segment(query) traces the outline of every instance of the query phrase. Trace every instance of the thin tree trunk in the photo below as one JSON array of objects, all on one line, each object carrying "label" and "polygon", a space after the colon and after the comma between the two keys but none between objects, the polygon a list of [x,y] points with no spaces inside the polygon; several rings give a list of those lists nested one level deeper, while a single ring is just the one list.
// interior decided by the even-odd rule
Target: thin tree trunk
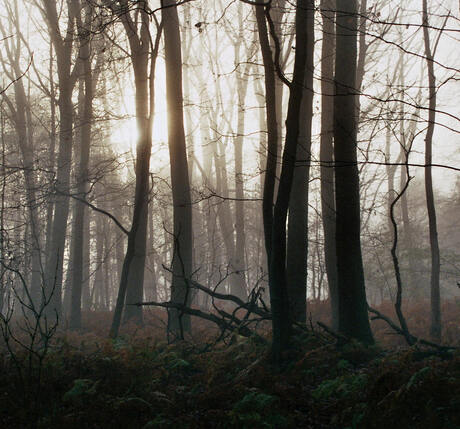
[{"label": "thin tree trunk", "polygon": [[[54,65],[53,45],[51,42],[49,53],[50,57],[49,64],[50,99],[50,142],[48,154],[48,170],[55,172],[56,144],[57,137],[56,112],[56,90],[54,82],[54,70],[53,63]],[[54,209],[54,199],[49,196],[47,201],[46,216],[45,247],[44,256],[49,255],[51,250],[51,233],[53,221]],[[41,299],[42,291],[38,291],[37,297]]]},{"label": "thin tree trunk", "polygon": [[[77,194],[79,198],[85,199],[88,185],[88,175],[91,141],[91,131],[93,103],[93,90],[94,86],[93,77],[91,66],[91,56],[90,33],[80,34],[81,45],[80,50],[80,58],[83,63],[84,83],[83,110],[81,120],[80,142],[79,146],[80,154],[77,177]],[[84,232],[86,205],[80,202],[76,201],[73,234],[73,262],[70,316],[70,329],[81,329],[82,287],[83,283],[84,247]],[[86,7],[85,27],[89,32],[91,21],[91,9]],[[82,22],[80,15],[77,20],[80,29]]]},{"label": "thin tree trunk", "polygon": [[95,220],[96,228],[96,265],[93,285],[94,305],[96,310],[100,310],[101,299],[103,284],[103,274],[104,254],[103,256],[104,249],[103,226],[103,220],[101,216],[97,216]]},{"label": "thin tree trunk", "polygon": [[425,138],[425,186],[429,227],[429,232],[431,256],[431,319],[430,334],[433,340],[439,342],[441,339],[441,333],[442,329],[441,322],[440,276],[440,254],[438,240],[436,213],[433,190],[432,170],[431,166],[432,162],[432,144],[436,115],[436,79],[434,71],[434,56],[430,45],[429,28],[427,5],[427,0],[422,0],[423,14],[423,30],[425,51],[425,55],[428,71],[429,99],[429,107],[427,132]]},{"label": "thin tree trunk", "polygon": [[78,4],[69,3],[66,33],[64,38],[60,35],[59,20],[55,2],[43,1],[43,8],[45,16],[48,22],[50,35],[54,45],[56,54],[59,84],[59,92],[58,105],[60,121],[59,138],[59,150],[56,167],[57,171],[55,185],[56,191],[53,221],[51,231],[51,241],[45,269],[45,302],[47,306],[44,312],[49,319],[61,318],[62,295],[63,259],[65,250],[67,223],[69,212],[69,203],[70,177],[72,156],[73,112],[72,94],[76,79],[76,74],[72,72],[71,65],[75,14]]},{"label": "thin tree trunk", "polygon": [[245,301],[247,298],[247,288],[245,270],[245,242],[246,242],[244,225],[245,221],[244,210],[244,187],[243,164],[243,150],[245,126],[245,101],[247,92],[249,67],[240,63],[240,44],[244,38],[242,10],[239,7],[238,12],[239,30],[238,39],[235,48],[235,60],[238,104],[237,109],[237,132],[234,141],[234,147],[235,169],[234,175],[235,187],[235,195],[236,199],[235,204],[235,253],[232,258],[232,264],[235,271],[235,275],[231,285],[231,293]]},{"label": "thin tree trunk", "polygon": [[[276,161],[276,178],[280,178],[282,162],[280,162],[282,157],[281,153],[283,146],[283,124],[284,120],[283,103],[284,87],[285,85],[277,74],[275,74],[275,94],[274,98],[277,130],[276,137],[277,135],[277,141],[276,150],[277,148],[275,163]],[[279,38],[283,28],[283,16],[285,12],[286,0],[276,0],[274,3],[274,8],[269,10],[272,17],[274,32]],[[283,69],[286,61],[289,56],[289,52],[292,46],[287,46],[285,52],[285,58],[280,58],[280,62],[279,66]],[[275,180],[274,193],[273,202],[276,199],[278,190],[279,180]],[[274,50],[274,42],[271,38],[272,44],[272,50]]]},{"label": "thin tree trunk", "polygon": [[[12,6],[8,4],[7,11],[10,16],[10,26],[7,31],[0,23],[0,29],[4,39],[4,44],[7,58],[0,57],[2,61],[3,69],[10,80],[14,82],[15,104],[3,93],[3,97],[11,112],[18,139],[18,144],[21,156],[22,167],[25,185],[28,217],[29,221],[27,225],[30,229],[25,236],[26,241],[30,243],[31,266],[27,268],[31,272],[30,283],[26,292],[26,303],[34,306],[35,310],[39,312],[42,271],[40,254],[41,250],[40,218],[37,210],[36,191],[37,185],[34,173],[34,159],[35,153],[30,102],[26,93],[22,76],[23,72],[21,68],[21,40],[18,35],[16,39],[9,39],[9,32],[20,30],[18,5],[16,1]],[[8,62],[11,67],[6,67]]]},{"label": "thin tree trunk", "polygon": [[83,263],[82,286],[82,307],[84,311],[89,311],[91,307],[90,292],[90,220],[91,214],[88,210],[84,219],[83,240]]},{"label": "thin tree trunk", "polygon": [[[134,74],[136,98],[136,117],[139,136],[136,152],[136,183],[133,215],[131,228],[128,235],[127,249],[123,265],[117,299],[110,334],[111,338],[117,337],[126,298],[125,321],[132,319],[139,324],[143,324],[142,306],[130,305],[143,301],[143,290],[146,246],[148,215],[149,189],[150,178],[149,171],[152,142],[152,127],[154,111],[154,89],[153,85],[156,59],[161,28],[157,29],[157,36],[152,47],[149,26],[149,15],[144,11],[140,9],[140,29],[138,35],[136,26],[131,15],[126,12],[121,18],[129,41]],[[149,62],[149,52],[151,57]]]}]

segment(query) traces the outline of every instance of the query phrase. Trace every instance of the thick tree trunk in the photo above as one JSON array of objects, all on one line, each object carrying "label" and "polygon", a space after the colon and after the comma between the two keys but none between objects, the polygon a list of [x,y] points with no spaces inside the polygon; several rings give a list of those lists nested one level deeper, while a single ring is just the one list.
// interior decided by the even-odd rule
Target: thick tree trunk
[{"label": "thick tree trunk", "polygon": [[300,124],[297,148],[296,163],[294,171],[289,208],[287,253],[287,286],[290,308],[290,314],[293,322],[306,323],[307,275],[308,243],[308,196],[312,138],[311,133],[313,110],[313,81],[314,27],[314,1],[307,2],[306,19],[307,32],[306,53],[303,93],[300,114]]},{"label": "thick tree trunk", "polygon": [[[188,281],[192,273],[192,214],[188,168],[185,140],[182,85],[182,70],[181,47],[179,27],[179,22],[175,0],[162,0],[162,14],[164,26],[165,57],[166,73],[166,88],[168,111],[168,142],[170,157],[171,177],[174,211],[173,215],[174,223],[173,233],[174,237],[174,248],[172,266],[173,275],[171,293],[171,302],[189,305],[191,297]],[[169,313],[169,329],[176,335],[183,338],[184,333],[191,330],[190,316],[183,314],[177,309],[171,309]]]},{"label": "thick tree trunk", "polygon": [[290,86],[290,92],[286,124],[286,137],[279,188],[273,214],[273,226],[271,252],[271,258],[269,266],[270,298],[271,303],[273,334],[272,354],[275,362],[279,362],[282,358],[282,353],[289,347],[292,321],[289,309],[289,303],[287,291],[286,264],[286,223],[294,173],[300,127],[300,116],[304,82],[305,68],[307,59],[306,50],[308,36],[307,25],[308,14],[306,9],[311,8],[310,0],[298,0],[296,8],[296,47],[293,80]]},{"label": "thick tree trunk", "polygon": [[335,30],[334,20],[336,4],[335,0],[321,0],[321,10],[323,25],[321,61],[321,126],[320,149],[321,199],[321,206],[324,235],[324,254],[332,317],[332,326],[334,330],[338,330],[338,298],[337,267],[335,233],[335,206],[334,173],[333,163],[334,159],[333,136],[334,92],[335,92],[333,80],[334,68]]},{"label": "thick tree trunk", "polygon": [[357,48],[357,0],[337,0],[336,37],[336,52],[335,75],[336,94],[334,100],[334,138],[336,205],[336,239],[337,267],[339,294],[339,331],[343,334],[367,343],[374,343],[368,317],[361,249],[360,236],[360,210],[359,177],[357,165],[357,131],[356,86]]},{"label": "thick tree trunk", "polygon": [[[267,267],[270,263],[271,255],[273,222],[273,210],[276,178],[278,145],[278,131],[276,103],[276,87],[275,68],[270,47],[265,15],[263,6],[256,6],[256,15],[259,38],[263,60],[264,68],[265,92],[265,100],[267,134],[266,162],[263,187],[263,202],[262,204],[265,246],[267,258]],[[259,3],[264,3],[260,0]]]}]

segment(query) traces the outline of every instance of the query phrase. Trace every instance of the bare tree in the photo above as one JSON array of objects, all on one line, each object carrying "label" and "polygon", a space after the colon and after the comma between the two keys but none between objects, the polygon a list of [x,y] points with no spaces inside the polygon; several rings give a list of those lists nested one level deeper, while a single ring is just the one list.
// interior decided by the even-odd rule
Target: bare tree
[{"label": "bare tree", "polygon": [[[183,107],[181,46],[178,15],[175,0],[162,0],[162,13],[164,28],[167,103],[168,107],[168,141],[170,157],[171,178],[173,198],[173,208],[174,228],[173,232],[174,246],[172,265],[173,276],[171,290],[171,302],[184,305],[189,305],[191,298],[191,294],[188,282],[192,274],[192,245],[193,241],[192,226],[192,214],[189,177],[185,140]],[[177,309],[170,309],[169,316],[169,329],[181,337],[191,329],[190,317]]]},{"label": "bare tree", "polygon": [[30,296],[32,301],[31,305],[40,306],[43,269],[40,254],[42,249],[41,224],[38,211],[37,196],[37,182],[34,172],[34,161],[37,153],[33,137],[33,129],[31,108],[22,77],[24,73],[21,67],[21,60],[23,41],[20,32],[19,11],[17,1],[5,4],[9,15],[9,32],[18,34],[15,38],[7,38],[7,31],[0,20],[0,30],[4,38],[4,44],[7,58],[0,57],[4,71],[13,84],[15,97],[12,101],[6,93],[2,95],[9,109],[15,127],[22,160],[22,166],[27,198],[27,208],[29,213],[30,233],[32,238],[31,249],[32,274],[30,285]]},{"label": "bare tree", "polygon": [[324,252],[326,269],[331,307],[333,329],[338,330],[338,292],[335,235],[335,204],[333,159],[334,153],[333,142],[334,84],[333,80],[334,70],[335,28],[335,0],[322,0],[320,8],[323,22],[321,60],[321,126],[320,149],[321,195],[321,206],[324,235]]},{"label": "bare tree", "polygon": [[346,336],[352,337],[367,343],[374,343],[368,317],[360,239],[360,210],[359,177],[357,165],[357,126],[356,97],[357,45],[357,18],[358,12],[356,0],[337,0],[336,27],[335,92],[334,103],[334,139],[336,207],[336,245],[338,284],[339,308],[339,331]]},{"label": "bare tree", "polygon": [[430,246],[431,254],[431,320],[430,335],[434,340],[439,342],[441,338],[441,310],[440,287],[440,254],[439,247],[435,205],[434,201],[432,171],[432,145],[436,116],[436,78],[434,70],[434,56],[435,52],[430,43],[428,12],[427,0],[422,0],[423,23],[423,32],[426,63],[427,61],[429,92],[428,125],[425,140],[425,187],[429,227]]},{"label": "bare tree", "polygon": [[[133,215],[131,228],[128,235],[128,241],[113,320],[110,332],[111,337],[117,337],[126,298],[128,305],[143,301],[143,289],[147,231],[150,175],[149,171],[152,142],[152,128],[154,113],[154,81],[155,67],[161,30],[158,25],[155,41],[151,37],[150,20],[145,1],[133,12],[129,12],[128,1],[120,0],[115,4],[106,1],[107,6],[111,8],[112,12],[119,15],[129,41],[130,53],[134,74],[136,98],[136,117],[139,134],[136,152],[136,180]],[[130,305],[125,308],[125,320],[133,319],[138,323],[142,323],[142,312],[141,307]],[[139,21],[135,20],[131,14],[139,17]]]},{"label": "bare tree", "polygon": [[305,4],[307,17],[305,24],[307,28],[306,53],[306,61],[304,74],[303,91],[300,115],[300,125],[297,148],[296,161],[293,177],[292,189],[290,198],[289,209],[287,255],[287,284],[290,308],[290,315],[294,322],[306,322],[308,240],[308,217],[309,183],[312,139],[313,101],[314,45],[314,2],[310,1]]},{"label": "bare tree", "polygon": [[296,46],[293,79],[289,86],[290,91],[288,109],[286,121],[286,136],[279,187],[273,214],[273,222],[271,252],[269,269],[270,302],[271,302],[273,334],[272,354],[275,362],[279,362],[282,358],[282,352],[289,346],[292,324],[289,308],[286,269],[286,224],[296,160],[298,142],[300,130],[301,112],[307,55],[308,32],[307,27],[309,8],[311,11],[311,4],[309,0],[298,0],[296,7]]}]

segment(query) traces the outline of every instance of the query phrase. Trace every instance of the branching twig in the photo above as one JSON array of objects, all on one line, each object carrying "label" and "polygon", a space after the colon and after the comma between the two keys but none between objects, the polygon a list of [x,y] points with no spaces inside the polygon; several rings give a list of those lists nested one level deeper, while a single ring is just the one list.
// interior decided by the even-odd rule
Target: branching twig
[{"label": "branching twig", "polygon": [[[373,314],[376,316],[371,317],[371,320],[382,320],[386,322],[392,329],[402,336],[406,335],[403,330],[399,327],[388,317],[381,313],[377,310],[369,306],[368,307],[368,312]],[[436,349],[439,351],[444,352],[442,351],[456,350],[458,347],[450,346],[444,346],[422,339],[415,336],[411,334],[408,334],[411,336],[412,344],[420,344],[428,346]]]}]

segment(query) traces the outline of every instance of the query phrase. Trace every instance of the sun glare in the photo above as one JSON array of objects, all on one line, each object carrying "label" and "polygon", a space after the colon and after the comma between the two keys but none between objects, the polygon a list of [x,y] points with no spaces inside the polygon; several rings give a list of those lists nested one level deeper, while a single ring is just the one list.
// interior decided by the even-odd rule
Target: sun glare
[{"label": "sun glare", "polygon": [[[119,111],[115,113],[123,118],[112,123],[111,142],[113,149],[120,154],[128,152],[135,153],[137,141],[139,137],[139,133],[135,113],[135,93],[133,85],[127,85],[127,88],[123,88],[123,98],[119,107]],[[166,102],[164,62],[159,58],[158,62],[155,80],[155,112],[154,116],[152,144],[167,142],[168,135],[167,126],[167,111]]]}]

